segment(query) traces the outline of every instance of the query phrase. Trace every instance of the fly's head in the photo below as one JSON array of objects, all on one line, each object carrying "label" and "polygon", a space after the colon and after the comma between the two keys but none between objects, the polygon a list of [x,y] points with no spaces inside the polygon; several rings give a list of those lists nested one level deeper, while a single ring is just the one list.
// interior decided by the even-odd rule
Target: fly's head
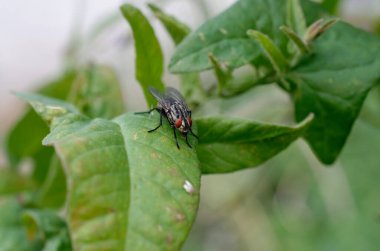
[{"label": "fly's head", "polygon": [[192,125],[192,121],[191,116],[189,111],[180,108],[182,107],[174,106],[173,106],[168,115],[168,119],[170,120],[172,125],[173,125],[179,130],[182,135],[186,135],[190,130]]}]

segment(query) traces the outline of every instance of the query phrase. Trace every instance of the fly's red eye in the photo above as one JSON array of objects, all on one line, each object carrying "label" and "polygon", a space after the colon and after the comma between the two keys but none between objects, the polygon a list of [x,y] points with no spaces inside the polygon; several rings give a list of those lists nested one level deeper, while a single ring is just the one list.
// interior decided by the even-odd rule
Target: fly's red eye
[{"label": "fly's red eye", "polygon": [[192,120],[189,116],[188,121],[190,128],[192,125]]},{"label": "fly's red eye", "polygon": [[177,128],[181,127],[182,123],[182,119],[180,118],[176,120],[175,123],[175,127]]}]

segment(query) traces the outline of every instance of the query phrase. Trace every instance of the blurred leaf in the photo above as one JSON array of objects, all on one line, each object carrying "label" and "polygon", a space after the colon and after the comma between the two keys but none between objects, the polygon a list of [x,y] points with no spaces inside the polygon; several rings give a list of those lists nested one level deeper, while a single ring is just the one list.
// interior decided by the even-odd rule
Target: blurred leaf
[{"label": "blurred leaf", "polygon": [[[176,149],[171,129],[167,122],[157,133],[148,134],[147,130],[155,126],[159,118],[158,114],[152,117],[127,113],[113,120],[97,119],[90,120],[69,112],[68,105],[63,104],[58,110],[62,111],[52,121],[51,133],[44,139],[44,144],[52,144],[68,170],[68,221],[74,249],[119,250],[178,250],[187,236],[193,222],[199,202],[199,191],[200,175],[195,151],[187,147],[182,139],[181,150]],[[45,107],[38,110],[44,118],[50,118],[52,111],[57,110],[56,101],[35,95],[23,96],[34,108]],[[196,140],[192,137],[190,142],[194,145]]]},{"label": "blurred leaf", "polygon": [[108,118],[112,118],[122,113],[124,109],[124,105],[121,88],[115,72],[110,67],[99,65],[91,65],[83,70],[82,70],[74,82],[68,99],[72,103],[84,114],[93,118],[97,117]]},{"label": "blurred leaf", "polygon": [[149,22],[141,12],[141,11],[129,4],[125,4],[121,6],[121,11],[126,20],[128,21],[132,29],[135,43],[136,57],[136,78],[139,82],[144,92],[145,98],[149,107],[154,106],[157,102],[147,89],[151,86],[161,91],[164,91],[164,85],[161,79],[163,72],[163,56],[160,45]]},{"label": "blurred leaf", "polygon": [[[30,108],[25,114],[10,131],[6,141],[6,148],[10,164],[13,166],[17,165],[21,158],[33,156],[41,150],[41,142],[43,138],[48,132],[48,128],[45,122]],[[64,99],[68,94],[75,76],[75,72],[69,72],[64,74],[56,80],[42,87],[38,92],[45,95],[60,99]]]},{"label": "blurred leaf", "polygon": [[21,215],[22,209],[15,199],[5,198],[0,199],[0,211],[1,209],[0,218],[0,241],[1,251],[36,251],[40,250],[38,243],[32,243],[27,240],[27,237],[22,225],[21,219]]},{"label": "blurred leaf", "polygon": [[214,55],[210,53],[209,56],[209,58],[212,63],[214,68],[214,72],[218,81],[218,90],[220,95],[221,95],[224,89],[225,89],[232,77],[232,73],[228,66],[222,62],[218,61],[218,60]]},{"label": "blurred leaf", "polygon": [[339,0],[323,0],[321,4],[321,6],[325,9],[331,14],[337,14],[341,1]]},{"label": "blurred leaf", "polygon": [[176,19],[176,18],[165,13],[157,6],[151,3],[148,4],[148,5],[150,9],[154,14],[161,22],[163,24],[177,46],[190,32],[191,32],[191,30],[188,26]]},{"label": "blurred leaf", "polygon": [[258,45],[250,40],[245,32],[249,29],[256,29],[266,34],[273,39],[276,45],[283,49],[286,47],[286,40],[283,34],[279,31],[279,27],[285,23],[285,1],[269,0],[240,0],[225,11],[217,16],[207,21],[198,29],[187,36],[181,44],[177,48],[171,60],[169,67],[171,72],[180,73],[206,70],[213,67],[207,56],[211,53],[219,60],[225,62],[230,68],[236,68],[242,65],[249,63],[261,55]]},{"label": "blurred leaf", "polygon": [[58,216],[56,212],[48,210],[29,209],[23,212],[22,219],[28,235],[30,240],[39,240],[42,244],[44,246],[42,250],[45,251],[68,251],[72,250],[68,230],[66,224],[63,219]]},{"label": "blurred leaf", "polygon": [[66,197],[66,176],[64,172],[60,161],[56,155],[53,155],[48,166],[49,168],[46,178],[40,188],[37,194],[36,203],[39,207],[44,208],[60,208],[64,205]]},{"label": "blurred leaf", "polygon": [[33,189],[35,186],[34,182],[29,178],[20,174],[15,170],[10,168],[0,167],[0,196],[12,194],[19,193],[24,191]]},{"label": "blurred leaf", "polygon": [[305,33],[307,25],[302,7],[300,3],[301,0],[287,0],[287,12],[286,16],[287,24],[295,33],[301,36]]},{"label": "blurred leaf", "polygon": [[322,5],[311,0],[300,0],[300,3],[302,7],[307,26],[311,25],[312,23],[321,18],[327,17],[329,15],[328,14],[325,9],[321,6]]},{"label": "blurred leaf", "polygon": [[197,120],[200,141],[197,148],[197,152],[201,167],[202,173],[221,173],[234,171],[249,167],[253,167],[261,164],[283,150],[291,143],[303,134],[304,131],[310,126],[313,116],[310,116],[295,127],[290,127],[266,124],[256,122],[247,120],[218,117],[201,118]]},{"label": "blurred leaf", "polygon": [[355,28],[348,24],[339,22],[313,43],[315,53],[309,57],[305,57],[288,77],[297,84],[298,88],[294,95],[297,122],[303,119],[312,111],[315,115],[315,121],[307,131],[305,137],[320,160],[327,164],[331,164],[338,156],[343,146],[368,92],[380,80],[380,39],[376,36]]}]

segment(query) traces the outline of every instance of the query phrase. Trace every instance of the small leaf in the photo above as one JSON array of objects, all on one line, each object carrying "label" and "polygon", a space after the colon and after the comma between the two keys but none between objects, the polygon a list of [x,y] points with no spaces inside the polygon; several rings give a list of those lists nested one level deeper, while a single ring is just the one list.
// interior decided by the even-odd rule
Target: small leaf
[{"label": "small leaf", "polygon": [[306,22],[303,10],[299,0],[287,0],[287,24],[290,28],[292,30],[297,34],[300,36],[303,36],[306,30],[307,25]]},{"label": "small leaf", "polygon": [[162,23],[163,24],[177,46],[188,34],[189,34],[191,30],[188,26],[176,19],[176,18],[165,13],[157,6],[149,2],[148,6],[154,14]]},{"label": "small leaf", "polygon": [[297,122],[301,120],[311,112],[315,113],[315,121],[305,134],[305,138],[321,161],[326,164],[331,164],[338,156],[351,130],[353,124],[370,89],[377,84],[380,77],[380,37],[358,29],[344,22],[339,22],[328,30],[313,43],[314,54],[304,58],[300,63],[288,76],[288,80],[296,83],[298,88],[294,93],[295,110]]},{"label": "small leaf", "polygon": [[317,38],[324,32],[335,24],[338,20],[339,19],[330,19],[326,20],[324,19],[320,19],[316,21],[308,27],[307,31],[304,36],[304,40],[305,40],[307,44],[309,44],[315,40]]},{"label": "small leaf", "polygon": [[303,134],[303,133],[310,125],[314,116],[310,116],[298,125],[294,127],[289,127],[276,125],[264,124],[248,120],[219,117],[213,117],[197,119],[200,140],[197,148],[197,152],[201,167],[202,173],[221,173],[230,172],[246,168],[258,166],[286,148],[291,143]]},{"label": "small leaf", "polygon": [[161,91],[164,91],[164,85],[161,79],[163,74],[163,56],[160,45],[154,33],[153,29],[148,21],[141,11],[129,4],[125,4],[121,6],[121,11],[123,15],[129,23],[132,29],[135,43],[136,57],[136,78],[139,82],[144,92],[145,97],[149,107],[154,106],[157,102],[147,89],[151,86]]},{"label": "small leaf", "polygon": [[214,67],[214,71],[216,76],[218,80],[218,85],[219,95],[221,95],[224,89],[225,89],[232,77],[232,73],[228,66],[229,65],[224,64],[217,59],[214,55],[210,53],[209,56],[209,58],[212,63]]},{"label": "small leaf", "polygon": [[282,75],[288,68],[288,63],[285,57],[280,50],[268,36],[258,31],[252,30],[248,30],[247,34],[252,38],[256,40],[256,41],[260,46],[264,52],[265,54],[272,64],[273,67],[279,75]]},{"label": "small leaf", "polygon": [[[194,220],[199,201],[200,172],[195,151],[187,147],[183,139],[179,139],[181,147],[179,151],[174,142],[172,129],[167,122],[156,132],[151,134],[146,131],[156,126],[159,120],[159,115],[147,116],[128,113],[113,120],[99,119],[87,119],[73,113],[53,118],[51,132],[42,143],[54,146],[65,166],[68,176],[68,222],[74,250],[88,249],[95,250],[178,250],[184,241]],[[50,100],[45,98],[39,101],[46,102],[46,108],[38,111],[49,113]],[[196,140],[191,138],[191,144],[194,145]],[[30,99],[34,104],[35,95]],[[41,117],[48,117],[42,113]]]},{"label": "small leaf", "polygon": [[207,21],[199,28],[190,34],[185,39],[177,48],[171,60],[169,67],[170,71],[175,73],[179,73],[199,71],[210,69],[212,65],[207,56],[211,53],[219,60],[225,62],[233,69],[245,64],[249,63],[261,56],[259,47],[248,38],[246,32],[249,28],[259,30],[272,38],[278,47],[282,49],[286,49],[286,40],[284,35],[280,32],[278,28],[285,23],[285,1],[271,0],[240,0],[225,11],[219,15]]},{"label": "small leaf", "polygon": [[310,48],[309,47],[302,39],[302,38],[297,35],[294,31],[289,28],[285,26],[281,26],[280,29],[293,43],[297,48],[301,54],[306,54],[310,52]]},{"label": "small leaf", "polygon": [[63,219],[60,218],[55,211],[47,210],[30,209],[24,211],[22,215],[22,219],[27,233],[30,240],[39,241],[44,246],[43,250],[50,251],[68,251],[72,250],[68,230],[66,224]]}]

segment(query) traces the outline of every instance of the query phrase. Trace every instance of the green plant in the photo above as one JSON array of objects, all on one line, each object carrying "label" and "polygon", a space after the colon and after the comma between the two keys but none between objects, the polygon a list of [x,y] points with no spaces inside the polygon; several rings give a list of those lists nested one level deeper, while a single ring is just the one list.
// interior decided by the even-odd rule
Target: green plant
[{"label": "green plant", "polygon": [[[19,250],[162,250],[178,250],[186,239],[194,221],[199,203],[201,175],[231,172],[260,165],[275,156],[301,136],[305,139],[321,162],[331,164],[337,159],[370,89],[378,83],[380,78],[380,38],[341,21],[330,18],[320,5],[308,1],[240,0],[223,13],[209,20],[193,33],[186,25],[161,11],[156,5],[148,5],[178,46],[169,64],[169,71],[180,74],[180,90],[193,108],[194,120],[193,128],[201,140],[190,139],[196,149],[189,149],[181,138],[179,151],[175,145],[168,123],[153,134],[146,133],[158,123],[159,115],[139,116],[129,112],[123,114],[123,103],[119,83],[112,69],[98,65],[75,69],[64,73],[60,79],[43,87],[38,94],[16,94],[21,98],[29,102],[34,109],[27,112],[10,133],[7,142],[10,164],[13,168],[2,169],[0,193],[7,196],[1,202],[3,210],[10,215],[0,227],[0,244]],[[132,28],[136,52],[136,77],[144,92],[148,106],[155,106],[155,101],[148,91],[149,85],[164,91],[165,85],[162,80],[164,66],[161,48],[150,24],[141,12],[127,3],[120,9]],[[252,109],[247,101],[261,97],[252,93],[266,85],[275,85],[292,99],[297,126],[290,126],[255,121],[259,119],[267,120],[277,112],[273,107],[260,107],[261,117],[257,115],[252,119],[232,118],[227,115],[239,110]],[[206,89],[200,80],[199,72],[213,69],[218,83]],[[33,171],[30,180],[21,175],[18,168],[25,157],[33,159]],[[287,107],[274,117],[288,121],[290,116]],[[247,70],[236,75],[236,69],[245,66]],[[56,211],[64,207],[66,212],[59,215]],[[22,230],[22,225],[26,226],[29,239]],[[21,202],[16,204],[15,193]]]}]

